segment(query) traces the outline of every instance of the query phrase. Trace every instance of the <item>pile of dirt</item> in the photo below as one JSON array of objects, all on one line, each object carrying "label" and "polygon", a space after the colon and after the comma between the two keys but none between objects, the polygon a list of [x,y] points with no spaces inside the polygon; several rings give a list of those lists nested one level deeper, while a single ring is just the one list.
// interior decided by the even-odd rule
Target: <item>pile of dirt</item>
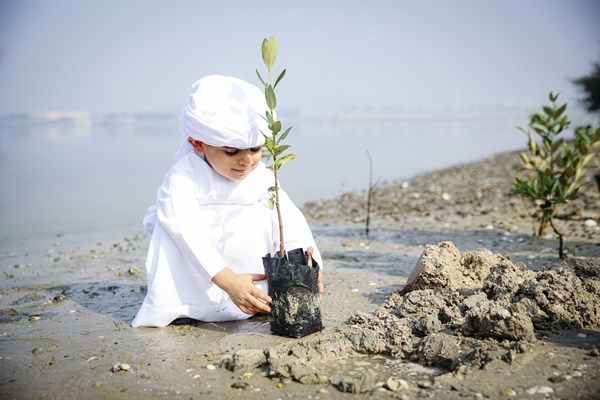
[{"label": "pile of dirt", "polygon": [[324,383],[332,380],[325,372],[327,361],[363,354],[381,354],[395,358],[407,359],[425,365],[432,365],[451,370],[481,367],[495,359],[500,359],[510,363],[527,348],[527,342],[536,341],[536,331],[550,329],[600,328],[600,282],[597,265],[578,266],[575,273],[564,267],[556,267],[536,272],[514,263],[506,256],[483,249],[462,254],[450,241],[426,247],[402,292],[391,295],[386,304],[371,313],[358,313],[352,316],[346,325],[297,341],[266,349],[245,350],[224,358],[221,365],[235,371],[263,367],[271,377],[289,378],[302,383]]}]

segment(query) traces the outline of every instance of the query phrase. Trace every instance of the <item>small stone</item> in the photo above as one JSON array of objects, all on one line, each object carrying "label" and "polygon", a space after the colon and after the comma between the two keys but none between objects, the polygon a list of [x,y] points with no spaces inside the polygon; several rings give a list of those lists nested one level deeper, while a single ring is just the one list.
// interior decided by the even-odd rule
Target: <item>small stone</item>
[{"label": "small stone", "polygon": [[558,375],[554,376],[552,376],[548,378],[549,381],[553,383],[559,383],[565,381],[566,379],[565,377]]},{"label": "small stone", "polygon": [[247,380],[251,379],[253,375],[251,372],[247,372],[242,375],[242,379]]},{"label": "small stone", "polygon": [[92,386],[94,388],[100,388],[104,386],[105,384],[105,382],[100,380],[96,381],[95,381]]},{"label": "small stone", "polygon": [[485,226],[485,229],[488,230],[493,230],[494,228],[495,227],[491,224],[489,224]]},{"label": "small stone", "polygon": [[539,387],[538,386],[534,386],[526,390],[526,393],[530,395],[532,395],[536,394]]},{"label": "small stone", "polygon": [[138,267],[134,266],[133,266],[129,268],[128,273],[131,275],[137,275],[141,273],[141,271]]},{"label": "small stone", "polygon": [[583,333],[578,333],[575,335],[579,338],[587,338],[587,335]]},{"label": "small stone", "polygon": [[443,193],[442,195],[442,199],[446,201],[448,201],[452,198],[451,197],[448,193]]},{"label": "small stone", "polygon": [[385,382],[385,386],[388,390],[392,391],[405,390],[409,388],[407,381],[392,376]]},{"label": "small stone", "polygon": [[403,182],[401,185],[402,188],[405,189],[409,187],[409,183],[407,182]]},{"label": "small stone", "polygon": [[537,394],[550,394],[554,392],[554,389],[548,386],[539,386],[537,390]]},{"label": "small stone", "polygon": [[63,301],[67,298],[62,294],[60,294],[52,298],[52,303],[58,303]]},{"label": "small stone", "polygon": [[41,316],[37,315],[32,315],[29,317],[29,321],[32,322],[37,321],[41,319]]},{"label": "small stone", "polygon": [[328,390],[324,388],[320,388],[317,392],[319,394],[328,394],[329,392]]},{"label": "small stone", "polygon": [[597,221],[596,221],[593,219],[587,219],[584,221],[584,225],[587,227],[594,227],[598,225]]},{"label": "small stone", "polygon": [[510,388],[503,390],[501,394],[506,397],[513,397],[517,395],[517,393],[514,389]]},{"label": "small stone", "polygon": [[123,363],[119,363],[114,365],[113,366],[111,369],[112,372],[127,371],[131,370],[131,366],[128,364]]},{"label": "small stone", "polygon": [[583,376],[583,373],[580,371],[576,370],[571,373],[572,377],[579,377]]},{"label": "small stone", "polygon": [[594,357],[596,357],[600,356],[600,350],[598,348],[594,348],[587,354]]},{"label": "small stone", "polygon": [[43,353],[43,349],[41,348],[34,348],[31,352],[34,354],[38,355]]},{"label": "small stone", "polygon": [[418,387],[425,389],[430,388],[434,384],[429,380],[422,380],[418,382],[417,383]]},{"label": "small stone", "polygon": [[250,388],[250,386],[247,382],[241,381],[237,381],[232,384],[231,383],[231,387],[235,389],[246,390]]},{"label": "small stone", "polygon": [[208,364],[206,367],[207,370],[216,370],[216,366],[212,364]]}]

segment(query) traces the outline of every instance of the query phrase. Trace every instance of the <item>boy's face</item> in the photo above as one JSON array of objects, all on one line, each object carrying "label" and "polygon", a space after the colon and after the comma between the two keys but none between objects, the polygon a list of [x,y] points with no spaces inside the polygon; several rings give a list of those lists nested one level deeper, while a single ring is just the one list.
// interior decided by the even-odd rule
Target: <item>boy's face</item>
[{"label": "boy's face", "polygon": [[241,181],[258,166],[262,156],[261,148],[260,146],[248,149],[239,149],[227,147],[217,147],[206,144],[192,138],[188,138],[188,142],[192,145],[195,151],[199,154],[204,154],[206,160],[213,169],[221,175],[233,181]]}]

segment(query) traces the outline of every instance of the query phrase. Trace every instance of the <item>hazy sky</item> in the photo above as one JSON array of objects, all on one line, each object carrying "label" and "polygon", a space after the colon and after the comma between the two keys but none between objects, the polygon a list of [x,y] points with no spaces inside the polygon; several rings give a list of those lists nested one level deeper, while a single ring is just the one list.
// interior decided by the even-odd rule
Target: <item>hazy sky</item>
[{"label": "hazy sky", "polygon": [[490,108],[540,104],[550,90],[561,91],[565,100],[572,100],[577,94],[568,79],[587,73],[593,61],[600,58],[600,1],[539,0],[481,1],[180,1],[83,0],[58,1],[0,0],[0,114],[23,111],[72,110],[99,112],[176,112],[187,102],[190,86],[197,78],[210,73],[229,74],[257,83],[253,68],[261,66],[260,43],[265,36],[277,34],[280,44],[280,56],[275,67],[289,70],[279,89],[279,104],[284,108],[306,110],[338,110],[350,107],[394,107],[436,109]]}]

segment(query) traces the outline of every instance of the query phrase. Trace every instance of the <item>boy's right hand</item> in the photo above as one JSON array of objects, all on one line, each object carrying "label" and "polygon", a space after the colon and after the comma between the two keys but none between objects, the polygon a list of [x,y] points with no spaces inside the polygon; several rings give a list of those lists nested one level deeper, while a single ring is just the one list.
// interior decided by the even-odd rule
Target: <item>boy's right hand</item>
[{"label": "boy's right hand", "polygon": [[227,267],[211,279],[215,284],[225,291],[240,310],[246,314],[253,315],[258,312],[268,313],[272,310],[268,304],[273,300],[265,293],[257,287],[253,285],[253,282],[266,279],[265,274],[237,274]]}]

